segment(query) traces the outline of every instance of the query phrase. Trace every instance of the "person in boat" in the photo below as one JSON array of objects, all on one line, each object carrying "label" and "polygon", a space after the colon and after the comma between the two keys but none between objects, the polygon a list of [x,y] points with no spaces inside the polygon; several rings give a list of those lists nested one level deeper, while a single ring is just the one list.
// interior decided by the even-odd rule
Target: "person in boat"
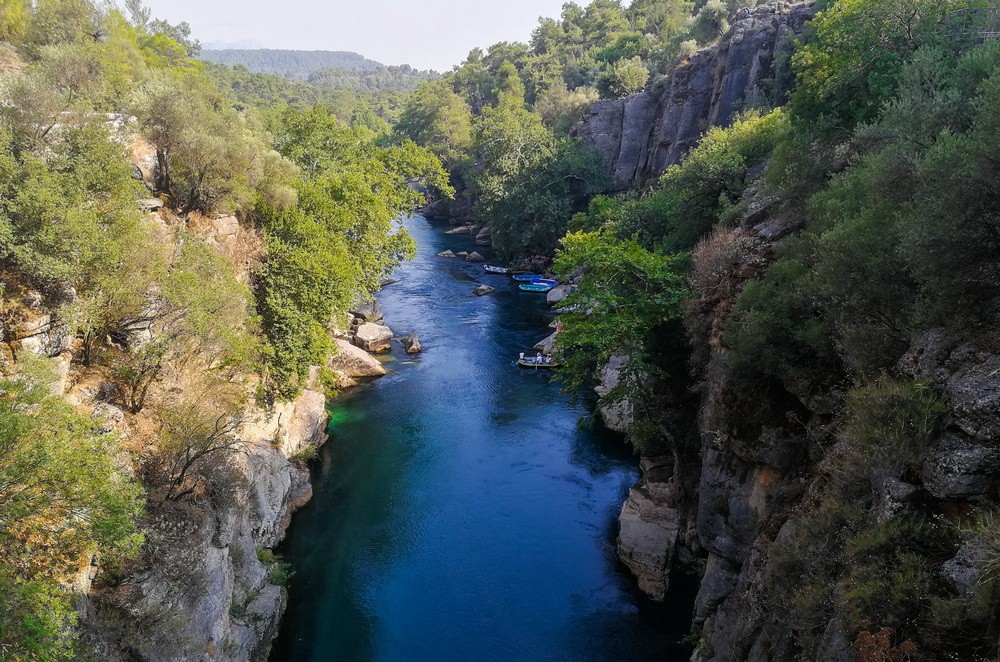
[{"label": "person in boat", "polygon": [[525,357],[524,352],[521,352],[519,355],[519,360],[523,362]]},{"label": "person in boat", "polygon": [[543,363],[543,358],[540,352],[536,354],[535,361],[535,365],[539,365]]}]

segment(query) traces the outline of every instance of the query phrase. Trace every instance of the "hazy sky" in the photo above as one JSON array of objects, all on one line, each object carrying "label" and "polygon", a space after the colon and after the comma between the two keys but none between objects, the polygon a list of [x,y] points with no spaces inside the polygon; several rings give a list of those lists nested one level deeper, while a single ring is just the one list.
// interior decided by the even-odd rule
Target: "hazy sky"
[{"label": "hazy sky", "polygon": [[410,64],[421,69],[448,70],[462,60],[472,47],[485,47],[503,40],[528,40],[539,16],[559,16],[563,0],[326,0],[151,0],[145,0],[154,16],[176,23],[184,19],[191,24],[195,37],[204,42],[232,42],[252,41],[263,47],[308,50],[336,50],[353,51],[386,64]]}]

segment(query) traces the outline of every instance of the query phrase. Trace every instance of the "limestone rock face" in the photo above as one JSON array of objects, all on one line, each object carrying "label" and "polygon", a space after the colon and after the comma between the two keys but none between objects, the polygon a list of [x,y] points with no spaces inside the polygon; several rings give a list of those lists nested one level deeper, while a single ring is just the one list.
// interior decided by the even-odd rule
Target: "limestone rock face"
[{"label": "limestone rock face", "polygon": [[661,602],[664,598],[668,584],[668,576],[683,518],[681,511],[654,499],[644,487],[637,486],[632,488],[619,516],[620,528],[617,547],[618,556],[637,578],[640,590],[653,600]]},{"label": "limestone rock face", "polygon": [[330,359],[327,367],[334,371],[340,372],[351,378],[379,377],[387,374],[385,368],[379,361],[363,350],[342,339],[335,339],[338,350],[337,354]]},{"label": "limestone rock face", "polygon": [[376,353],[390,350],[393,333],[389,327],[382,325],[370,323],[366,323],[359,326],[355,333],[354,340],[354,344],[367,352]]},{"label": "limestone rock face", "polygon": [[607,427],[612,430],[624,433],[633,421],[632,404],[626,400],[619,400],[615,402],[608,402],[604,400],[618,384],[620,379],[620,374],[628,362],[628,357],[620,354],[612,356],[601,372],[601,382],[599,386],[595,387],[595,391],[602,400],[598,405],[598,411]]},{"label": "limestone rock face", "polygon": [[575,133],[601,154],[615,191],[638,188],[652,181],[670,165],[675,164],[694,147],[707,127],[728,125],[736,114],[748,105],[781,106],[795,78],[785,64],[796,36],[813,13],[809,3],[775,2],[742,13],[718,44],[697,53],[677,68],[668,80],[627,98],[598,101]]},{"label": "limestone rock face", "polygon": [[[288,453],[325,440],[325,400],[319,392],[307,390],[294,402],[278,402],[271,411],[253,410],[240,435],[246,442],[245,452],[235,455],[232,470],[240,474],[231,493],[204,501],[197,507],[168,504],[153,513],[146,545],[151,549],[119,584],[90,594],[81,604],[83,638],[101,660],[112,662],[131,660],[174,662],[197,660],[205,662],[265,662],[287,600],[282,588],[271,583],[270,560],[257,550],[272,549],[282,540],[293,511],[312,497],[307,473],[289,459]],[[121,632],[123,609],[131,622],[143,623],[141,631]]]},{"label": "limestone rock face", "polygon": [[555,348],[555,342],[558,335],[558,330],[535,345],[533,349],[537,350],[545,355],[551,356],[554,352]]}]

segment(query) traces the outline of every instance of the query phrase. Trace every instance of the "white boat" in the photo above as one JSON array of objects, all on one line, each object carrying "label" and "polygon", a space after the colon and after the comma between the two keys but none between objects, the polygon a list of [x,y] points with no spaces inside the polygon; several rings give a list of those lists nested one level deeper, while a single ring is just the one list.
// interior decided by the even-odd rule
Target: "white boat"
[{"label": "white boat", "polygon": [[496,274],[509,274],[511,270],[505,267],[500,267],[489,265],[484,265],[484,270],[489,273]]}]

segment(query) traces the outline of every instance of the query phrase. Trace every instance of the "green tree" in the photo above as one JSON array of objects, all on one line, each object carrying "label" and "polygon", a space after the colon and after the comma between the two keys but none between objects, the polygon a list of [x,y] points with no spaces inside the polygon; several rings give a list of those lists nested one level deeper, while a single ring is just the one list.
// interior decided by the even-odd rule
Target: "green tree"
[{"label": "green tree", "polygon": [[448,168],[454,168],[467,156],[472,141],[471,124],[471,111],[465,101],[444,82],[425,82],[409,97],[395,129],[401,135],[434,152]]},{"label": "green tree", "polygon": [[598,78],[597,87],[603,97],[608,98],[618,98],[639,92],[643,89],[649,78],[649,72],[638,55],[627,60],[620,60],[610,65]]},{"label": "green tree", "polygon": [[823,127],[824,131],[842,135],[859,123],[871,121],[896,93],[904,64],[913,53],[925,46],[935,46],[956,54],[974,43],[978,37],[976,29],[987,3],[982,0],[839,0],[817,16],[810,24],[815,36],[794,54],[793,63],[798,72],[798,82],[793,95],[794,115]]}]

